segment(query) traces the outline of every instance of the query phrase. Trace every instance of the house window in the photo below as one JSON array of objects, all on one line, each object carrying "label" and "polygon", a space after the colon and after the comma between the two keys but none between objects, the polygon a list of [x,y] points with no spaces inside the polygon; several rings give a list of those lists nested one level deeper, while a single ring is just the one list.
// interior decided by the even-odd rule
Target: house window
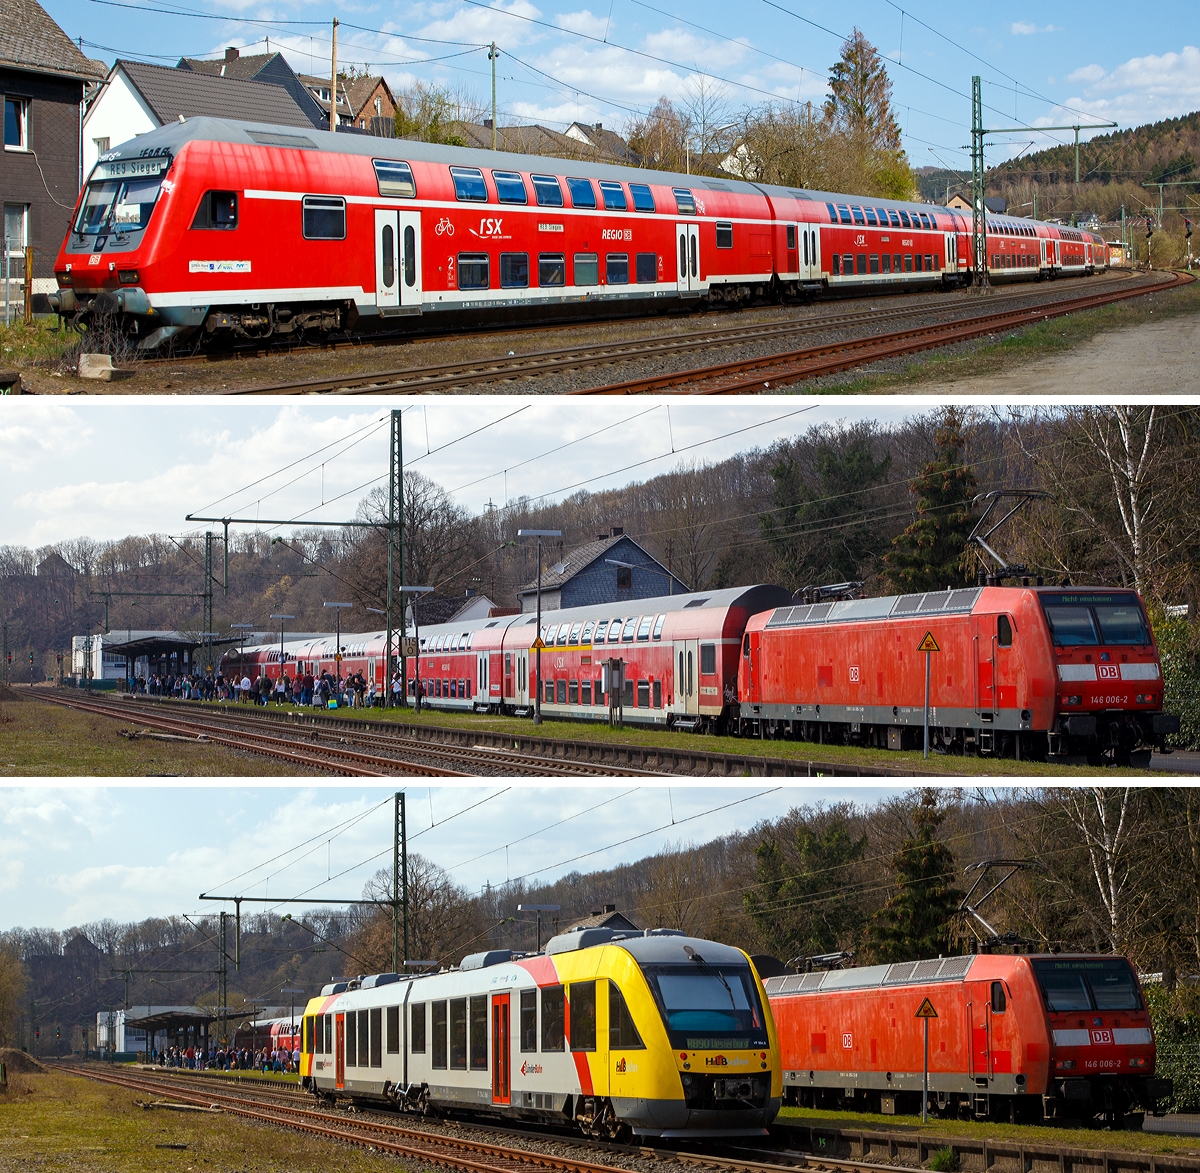
[{"label": "house window", "polygon": [[632,568],[619,565],[616,569],[617,573],[617,581],[616,585],[619,590],[623,589],[628,590],[632,590]]},{"label": "house window", "polygon": [[382,99],[378,95],[374,100],[374,107],[376,116],[382,116]]},{"label": "house window", "polygon": [[4,114],[4,144],[6,149],[21,150],[28,150],[28,127],[29,101],[23,98],[6,96]]},{"label": "house window", "polygon": [[92,139],[98,156],[107,152],[110,148],[110,138],[107,136]]},{"label": "house window", "polygon": [[4,204],[4,223],[5,239],[10,253],[22,253],[28,241],[28,205],[20,204]]}]

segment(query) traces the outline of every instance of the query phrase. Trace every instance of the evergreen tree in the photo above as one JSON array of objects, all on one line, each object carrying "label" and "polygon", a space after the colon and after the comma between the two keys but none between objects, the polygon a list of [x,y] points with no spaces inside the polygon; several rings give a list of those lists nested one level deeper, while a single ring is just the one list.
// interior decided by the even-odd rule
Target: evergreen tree
[{"label": "evergreen tree", "polygon": [[910,491],[917,496],[918,518],[893,540],[893,548],[883,558],[885,576],[893,588],[901,593],[914,593],[941,589],[949,585],[966,583],[970,576],[970,562],[966,541],[974,525],[971,504],[977,489],[977,480],[964,455],[965,441],[963,434],[964,414],[960,408],[947,407],[935,436],[936,456],[910,484]]},{"label": "evergreen tree", "polygon": [[901,152],[901,133],[891,108],[891,82],[879,53],[858,28],[854,28],[851,35],[843,43],[839,60],[830,68],[829,79],[830,94],[825,103],[825,115],[836,130],[850,137],[859,139],[877,151]]},{"label": "evergreen tree", "polygon": [[922,791],[914,813],[915,834],[907,839],[890,861],[896,876],[897,891],[876,914],[867,930],[871,955],[878,962],[900,962],[949,954],[953,941],[953,922],[964,893],[954,887],[955,860],[953,852],[935,836],[945,814],[939,809],[937,792],[928,787]]},{"label": "evergreen tree", "polygon": [[755,887],[746,896],[743,903],[768,948],[785,960],[797,956],[808,956],[832,952],[843,946],[858,921],[858,911],[853,898],[847,895],[847,867],[863,857],[867,844],[866,834],[855,840],[845,817],[836,816],[824,826],[800,825],[793,841],[794,864],[788,862],[783,844],[773,835],[761,840],[755,851]]}]

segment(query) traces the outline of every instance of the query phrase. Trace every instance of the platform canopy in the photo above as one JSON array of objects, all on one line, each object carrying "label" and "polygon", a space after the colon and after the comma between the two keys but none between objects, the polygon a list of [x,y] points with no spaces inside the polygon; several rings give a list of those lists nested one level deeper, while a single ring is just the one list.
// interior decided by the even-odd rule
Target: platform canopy
[{"label": "platform canopy", "polygon": [[[161,630],[117,629],[103,634],[103,648],[106,654],[136,659],[144,657],[155,659],[183,652],[191,652],[204,645],[206,641],[199,633]],[[211,642],[213,646],[227,645],[239,642],[239,636],[235,635],[214,637]]]}]

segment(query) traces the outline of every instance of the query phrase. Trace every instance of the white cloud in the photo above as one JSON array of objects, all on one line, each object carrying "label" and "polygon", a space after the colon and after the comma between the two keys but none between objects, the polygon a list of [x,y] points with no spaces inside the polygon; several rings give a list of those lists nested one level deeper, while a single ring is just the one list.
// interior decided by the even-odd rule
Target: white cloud
[{"label": "white cloud", "polygon": [[1011,24],[1011,35],[1032,35],[1065,31],[1063,28],[1050,24],[1040,27],[1032,22],[1018,21]]},{"label": "white cloud", "polygon": [[1077,109],[1083,108],[1098,121],[1112,120],[1123,126],[1133,126],[1183,115],[1200,108],[1200,47],[1186,46],[1180,51],[1132,58],[1108,72],[1093,64],[1076,71],[1067,80],[1083,86],[1081,93],[1070,98],[1051,114],[1049,121],[1060,124],[1078,116]]},{"label": "white cloud", "polygon": [[593,14],[590,10],[585,9],[578,12],[561,14],[555,18],[555,22],[560,28],[594,37],[603,37],[612,30],[610,23],[607,18]]},{"label": "white cloud", "polygon": [[1091,64],[1075,70],[1067,76],[1066,82],[1076,84],[1088,82],[1097,82],[1105,76],[1105,70],[1099,64]]}]

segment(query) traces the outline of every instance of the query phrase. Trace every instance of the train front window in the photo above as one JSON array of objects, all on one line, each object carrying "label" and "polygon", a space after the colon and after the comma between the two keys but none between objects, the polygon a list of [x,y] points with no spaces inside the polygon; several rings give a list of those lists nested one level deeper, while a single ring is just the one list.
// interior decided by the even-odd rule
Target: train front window
[{"label": "train front window", "polygon": [[1100,643],[1090,610],[1085,607],[1046,605],[1044,609],[1053,635],[1054,642],[1062,646],[1092,646]]},{"label": "train front window", "polygon": [[1148,645],[1150,640],[1139,601],[1132,592],[1063,592],[1041,594],[1040,600],[1050,626],[1055,644],[1061,646],[1132,645]]},{"label": "train front window", "polygon": [[673,1047],[691,1050],[753,1048],[766,1047],[768,1042],[765,1020],[749,966],[714,965],[698,960],[686,965],[647,965],[642,967],[663,1018]]},{"label": "train front window", "polygon": [[1141,610],[1135,600],[1128,603],[1108,605],[1096,605],[1095,612],[1105,644],[1145,645],[1149,643],[1149,636],[1143,621]]},{"label": "train front window", "polygon": [[80,235],[90,235],[112,230],[120,232],[139,231],[147,226],[161,188],[161,177],[139,177],[126,180],[114,179],[90,182],[76,221],[75,232]]},{"label": "train front window", "polygon": [[1130,965],[1124,958],[1110,959],[1090,959],[1034,960],[1032,964],[1048,1008],[1052,1012],[1121,1011],[1141,1009],[1141,1000]]}]

